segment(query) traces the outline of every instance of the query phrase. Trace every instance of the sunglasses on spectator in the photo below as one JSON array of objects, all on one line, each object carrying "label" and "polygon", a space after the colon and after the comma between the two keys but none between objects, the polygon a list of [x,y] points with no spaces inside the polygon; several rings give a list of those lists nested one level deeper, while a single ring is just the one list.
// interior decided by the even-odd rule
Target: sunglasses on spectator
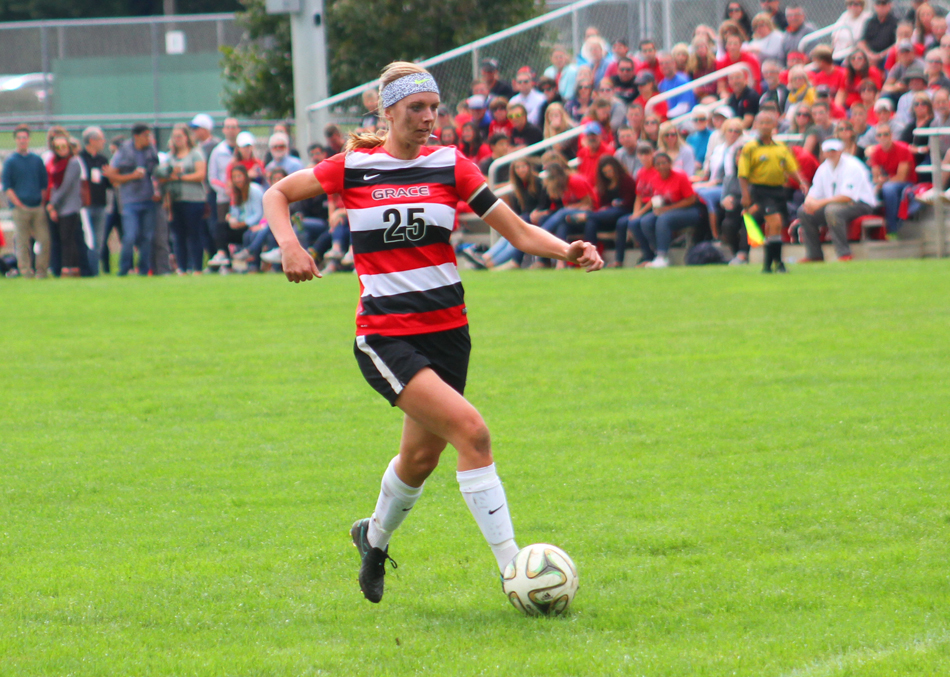
[{"label": "sunglasses on spectator", "polygon": [[811,113],[806,111],[796,112],[796,117],[810,117]]},{"label": "sunglasses on spectator", "polygon": [[577,87],[579,88],[577,89],[585,89],[589,90],[593,88],[592,87],[591,85],[581,85]]},{"label": "sunglasses on spectator", "polygon": [[288,145],[284,144],[274,144],[270,147],[273,149],[286,149]]},{"label": "sunglasses on spectator", "polygon": [[509,112],[508,114],[508,118],[511,119],[519,119],[524,117],[524,114],[520,112]]},{"label": "sunglasses on spectator", "polygon": [[649,125],[655,125],[659,124],[659,121],[657,120],[646,120],[644,124]]},{"label": "sunglasses on spectator", "polygon": [[666,138],[675,137],[679,136],[677,132],[673,131],[674,132],[668,132],[663,135]]},{"label": "sunglasses on spectator", "polygon": [[600,92],[613,93],[613,88],[611,87],[601,87],[597,90]]},{"label": "sunglasses on spectator", "polygon": [[618,72],[632,72],[634,69],[631,67],[618,67]]},{"label": "sunglasses on spectator", "polygon": [[702,121],[703,122],[708,122],[708,118],[703,116],[698,116],[693,118],[694,121],[698,122]]},{"label": "sunglasses on spectator", "polygon": [[530,84],[531,81],[530,80],[526,80],[518,79],[520,80],[516,80],[516,84]]},{"label": "sunglasses on spectator", "polygon": [[888,132],[878,132],[877,134],[876,132],[876,137],[881,138],[890,137],[892,133]]}]

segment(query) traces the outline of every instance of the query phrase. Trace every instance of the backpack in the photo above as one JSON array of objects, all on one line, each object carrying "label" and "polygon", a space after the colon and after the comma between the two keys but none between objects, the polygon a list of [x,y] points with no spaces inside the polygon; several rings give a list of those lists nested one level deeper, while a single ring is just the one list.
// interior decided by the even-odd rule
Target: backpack
[{"label": "backpack", "polygon": [[687,252],[685,260],[687,265],[727,264],[726,259],[720,250],[710,241],[704,241],[694,246]]}]

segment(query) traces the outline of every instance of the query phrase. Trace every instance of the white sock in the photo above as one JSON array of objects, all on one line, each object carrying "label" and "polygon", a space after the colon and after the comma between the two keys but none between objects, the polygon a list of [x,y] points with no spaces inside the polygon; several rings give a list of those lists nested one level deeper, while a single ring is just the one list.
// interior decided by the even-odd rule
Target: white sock
[{"label": "white sock", "polygon": [[417,487],[412,487],[403,482],[396,473],[394,465],[398,456],[390,462],[383,476],[379,497],[369,527],[367,537],[372,546],[385,550],[389,543],[392,534],[403,522],[423,491],[423,486]]},{"label": "white sock", "polygon": [[519,551],[514,539],[514,531],[503,486],[496,472],[495,464],[486,467],[457,472],[457,479],[463,496],[483,535],[489,544],[498,564],[499,570],[503,572],[504,568]]}]

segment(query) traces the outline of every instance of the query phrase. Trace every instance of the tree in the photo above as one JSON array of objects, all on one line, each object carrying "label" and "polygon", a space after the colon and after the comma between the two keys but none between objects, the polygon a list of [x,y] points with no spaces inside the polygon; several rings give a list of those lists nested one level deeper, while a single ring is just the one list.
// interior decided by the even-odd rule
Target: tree
[{"label": "tree", "polygon": [[[532,17],[538,11],[533,0],[341,0],[326,0],[326,18],[331,92],[339,92],[377,78],[382,67],[394,60],[417,61],[434,56]],[[275,117],[286,117],[293,113],[292,73],[289,20],[286,16],[268,16],[264,9],[264,0],[240,0],[246,10],[238,13],[239,21],[247,28],[249,40],[237,48],[225,50],[226,105],[232,113],[244,115],[262,114]]]},{"label": "tree", "polygon": [[267,15],[264,0],[241,0],[246,10],[237,14],[237,21],[248,31],[245,37],[237,47],[224,46],[222,62],[225,85],[224,103],[230,112],[237,115],[282,118],[292,116],[294,108],[290,21],[288,15]]}]

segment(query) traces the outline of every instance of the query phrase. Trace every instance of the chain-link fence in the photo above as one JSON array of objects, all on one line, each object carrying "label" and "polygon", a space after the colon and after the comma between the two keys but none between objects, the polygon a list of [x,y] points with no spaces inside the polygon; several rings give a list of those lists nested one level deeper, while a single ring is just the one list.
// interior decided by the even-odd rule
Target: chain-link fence
[{"label": "chain-link fence", "polygon": [[230,14],[161,17],[0,23],[0,126],[30,121],[42,126],[59,122],[120,122],[183,119],[199,111],[223,115],[220,46],[237,44],[244,33]]},{"label": "chain-link fence", "polygon": [[[626,39],[633,53],[642,38],[650,36],[659,47],[668,50],[678,43],[690,43],[697,25],[704,24],[716,30],[726,16],[726,7],[736,0],[584,0],[569,4],[556,0],[548,3],[549,12],[545,15],[419,63],[433,73],[440,86],[443,101],[453,108],[471,93],[472,81],[479,78],[479,60],[490,57],[498,60],[500,67],[499,78],[511,81],[519,67],[529,66],[540,76],[549,65],[554,45],[564,45],[574,55],[578,55],[588,29],[595,28],[609,43],[619,38]],[[361,99],[363,91],[378,87],[374,81],[309,106],[311,138],[322,138],[322,127],[330,122],[349,128],[355,127],[366,112]],[[845,0],[796,0],[795,4],[803,8],[808,22],[819,28],[835,23],[846,9]],[[740,0],[751,17],[760,11],[759,0]]]}]

